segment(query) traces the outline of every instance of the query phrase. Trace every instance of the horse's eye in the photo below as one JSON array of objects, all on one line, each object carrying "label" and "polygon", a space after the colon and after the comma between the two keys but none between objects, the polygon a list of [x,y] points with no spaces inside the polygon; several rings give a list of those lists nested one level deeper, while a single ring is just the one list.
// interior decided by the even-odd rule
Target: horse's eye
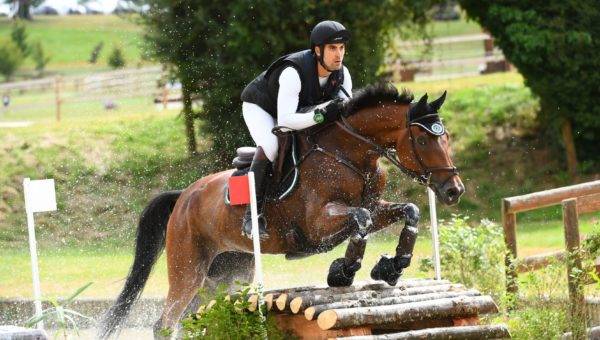
[{"label": "horse's eye", "polygon": [[424,146],[426,143],[426,139],[422,136],[418,136],[416,140],[418,144]]}]

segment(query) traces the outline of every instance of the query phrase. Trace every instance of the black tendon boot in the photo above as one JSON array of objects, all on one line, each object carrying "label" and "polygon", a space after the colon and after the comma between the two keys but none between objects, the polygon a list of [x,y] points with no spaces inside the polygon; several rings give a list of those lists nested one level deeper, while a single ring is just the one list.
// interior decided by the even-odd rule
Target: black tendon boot
[{"label": "black tendon boot", "polygon": [[[264,205],[264,198],[269,175],[272,167],[272,164],[264,153],[263,149],[259,146],[256,150],[252,163],[250,167],[250,171],[254,172],[255,182],[255,186],[257,205],[258,222],[259,228],[259,235],[260,239],[264,239],[268,238],[268,234],[266,230],[266,220],[263,215]],[[252,232],[251,209],[250,204],[248,204],[242,223],[242,234],[249,238],[252,238]]]}]

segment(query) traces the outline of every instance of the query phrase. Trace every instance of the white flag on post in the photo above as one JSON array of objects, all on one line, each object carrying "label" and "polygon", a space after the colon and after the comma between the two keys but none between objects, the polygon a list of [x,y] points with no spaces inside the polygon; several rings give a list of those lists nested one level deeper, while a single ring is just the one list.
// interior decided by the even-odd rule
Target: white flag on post
[{"label": "white flag on post", "polygon": [[[25,178],[23,182],[25,203],[27,217],[30,251],[32,267],[32,271],[36,316],[40,317],[42,313],[41,294],[37,254],[33,212],[40,212],[53,211],[57,210],[56,197],[55,192],[54,179],[36,180],[32,180]],[[39,329],[43,329],[43,322],[40,321],[37,325]]]},{"label": "white flag on post", "polygon": [[53,211],[57,210],[54,179],[36,180],[31,180],[27,177],[24,181],[26,207],[29,212],[40,212]]}]

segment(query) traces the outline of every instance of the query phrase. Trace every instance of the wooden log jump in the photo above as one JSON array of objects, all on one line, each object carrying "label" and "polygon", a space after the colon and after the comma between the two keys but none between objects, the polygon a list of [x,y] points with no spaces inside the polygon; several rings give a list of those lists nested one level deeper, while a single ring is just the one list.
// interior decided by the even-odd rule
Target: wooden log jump
[{"label": "wooden log jump", "polygon": [[[479,315],[499,312],[497,306],[489,296],[482,296],[476,289],[467,289],[462,285],[443,280],[421,279],[401,279],[396,286],[391,287],[384,283],[366,282],[357,282],[352,287],[334,288],[323,286],[297,287],[264,292],[270,318],[274,318],[280,328],[289,331],[301,339],[455,339],[511,338],[508,329],[504,324],[480,325]],[[272,301],[270,307],[267,301]]]}]

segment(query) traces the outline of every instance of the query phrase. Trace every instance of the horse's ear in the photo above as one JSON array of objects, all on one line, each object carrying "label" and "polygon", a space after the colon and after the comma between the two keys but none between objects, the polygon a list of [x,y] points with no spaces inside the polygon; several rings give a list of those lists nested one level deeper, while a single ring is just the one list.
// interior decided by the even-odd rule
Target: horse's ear
[{"label": "horse's ear", "polygon": [[412,120],[413,119],[421,115],[425,114],[427,110],[427,103],[428,95],[426,92],[419,100],[416,104],[411,104],[409,111],[409,114]]},{"label": "horse's ear", "polygon": [[427,106],[428,95],[426,92],[419,100],[416,106],[415,107],[416,112],[423,112],[425,111]]},{"label": "horse's ear", "polygon": [[439,98],[434,101],[429,103],[432,113],[437,113],[443,104],[445,100],[447,92],[448,91],[444,91],[444,92]]}]

